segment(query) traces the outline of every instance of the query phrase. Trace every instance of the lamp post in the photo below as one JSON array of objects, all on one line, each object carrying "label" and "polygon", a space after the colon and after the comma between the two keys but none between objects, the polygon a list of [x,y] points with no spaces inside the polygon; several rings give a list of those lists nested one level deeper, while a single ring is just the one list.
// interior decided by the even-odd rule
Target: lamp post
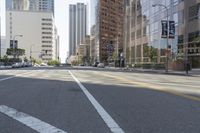
[{"label": "lamp post", "polygon": [[166,73],[168,73],[168,68],[169,60],[168,57],[169,59],[168,54],[169,38],[169,17],[168,19],[169,15],[169,12],[167,6],[166,6],[162,4],[155,4],[151,6],[154,7],[158,7],[156,6],[164,7],[167,13],[167,51],[166,64]]},{"label": "lamp post", "polygon": [[[13,52],[14,52],[15,46],[15,41],[16,37],[23,37],[23,35],[16,35],[14,36],[12,42],[13,40]],[[14,54],[14,58],[15,58],[15,54]]]},{"label": "lamp post", "polygon": [[30,60],[32,63],[32,48],[34,45],[34,44],[30,46]]}]

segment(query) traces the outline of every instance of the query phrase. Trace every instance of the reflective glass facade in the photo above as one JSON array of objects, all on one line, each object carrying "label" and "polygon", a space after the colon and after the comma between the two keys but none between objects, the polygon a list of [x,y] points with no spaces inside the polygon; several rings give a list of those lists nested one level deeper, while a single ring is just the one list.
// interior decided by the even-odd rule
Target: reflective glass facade
[{"label": "reflective glass facade", "polygon": [[[168,58],[171,64],[180,60],[184,61],[188,59],[193,67],[200,67],[200,39],[197,38],[200,36],[200,7],[200,2],[196,2],[196,0],[126,0],[125,3],[125,12],[124,39],[124,51],[126,58],[126,64],[141,64],[150,63],[165,64],[168,54]],[[175,21],[175,27],[176,31],[174,39],[169,39],[169,46],[167,51],[167,39],[161,38],[162,27],[161,24],[161,20],[167,20],[167,16],[169,20]],[[165,5],[153,7],[154,4],[160,4]],[[166,6],[167,10],[163,7]],[[168,9],[168,17],[167,15],[167,11]]]}]

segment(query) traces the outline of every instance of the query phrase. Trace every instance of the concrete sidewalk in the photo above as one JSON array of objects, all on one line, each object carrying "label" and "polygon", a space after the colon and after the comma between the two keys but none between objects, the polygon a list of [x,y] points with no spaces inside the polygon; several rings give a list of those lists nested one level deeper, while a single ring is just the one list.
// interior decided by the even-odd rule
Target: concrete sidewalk
[{"label": "concrete sidewalk", "polygon": [[[169,70],[168,73],[164,70],[160,70],[148,69],[136,69],[132,71],[148,72],[151,72],[161,74],[177,75],[183,75],[187,76],[186,71],[179,71]],[[188,75],[191,76],[200,76],[200,69],[195,69],[193,70],[188,72]]]},{"label": "concrete sidewalk", "polygon": [[135,72],[150,73],[161,74],[176,75],[190,76],[199,76],[200,78],[200,69],[193,69],[187,73],[189,74],[187,75],[186,72],[187,71],[179,71],[169,70],[167,74],[165,70],[146,69],[138,68],[121,68],[107,67],[107,69],[114,70],[122,71],[131,72]]},{"label": "concrete sidewalk", "polygon": [[0,70],[9,69],[13,68],[11,67],[13,66],[0,66]]}]

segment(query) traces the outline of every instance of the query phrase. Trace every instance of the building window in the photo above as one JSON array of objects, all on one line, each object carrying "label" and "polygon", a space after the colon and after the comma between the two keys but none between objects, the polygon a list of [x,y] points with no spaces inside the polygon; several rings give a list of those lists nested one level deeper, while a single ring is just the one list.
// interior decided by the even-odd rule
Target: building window
[{"label": "building window", "polygon": [[45,25],[52,26],[52,23],[42,23],[42,25]]},{"label": "building window", "polygon": [[196,32],[189,33],[188,37],[188,41],[191,42],[196,41],[196,39],[200,37],[200,31],[196,31]]},{"label": "building window", "polygon": [[42,34],[47,34],[51,35],[53,33],[51,32],[42,32]]},{"label": "building window", "polygon": [[52,41],[42,41],[42,43],[52,43]]},{"label": "building window", "polygon": [[137,30],[137,39],[140,38],[141,38],[141,29]]},{"label": "building window", "polygon": [[200,17],[200,3],[199,3],[195,5],[190,7],[189,10],[189,21],[191,21],[195,19],[199,19]]},{"label": "building window", "polygon": [[184,36],[183,35],[179,35],[178,38],[178,44],[182,44],[183,42]]}]

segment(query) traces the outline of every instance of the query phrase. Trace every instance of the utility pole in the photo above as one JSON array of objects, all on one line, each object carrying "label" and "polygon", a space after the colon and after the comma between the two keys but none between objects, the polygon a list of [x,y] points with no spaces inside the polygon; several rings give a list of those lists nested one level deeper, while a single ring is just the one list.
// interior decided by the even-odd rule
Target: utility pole
[{"label": "utility pole", "polygon": [[167,49],[166,62],[166,73],[168,73],[168,71],[169,67],[168,69],[169,63],[169,55],[168,51],[169,47],[169,9],[167,8],[168,7],[162,4],[155,4],[151,6],[155,7],[160,6],[160,7],[164,7],[166,11],[167,17],[167,47],[166,51]]}]

